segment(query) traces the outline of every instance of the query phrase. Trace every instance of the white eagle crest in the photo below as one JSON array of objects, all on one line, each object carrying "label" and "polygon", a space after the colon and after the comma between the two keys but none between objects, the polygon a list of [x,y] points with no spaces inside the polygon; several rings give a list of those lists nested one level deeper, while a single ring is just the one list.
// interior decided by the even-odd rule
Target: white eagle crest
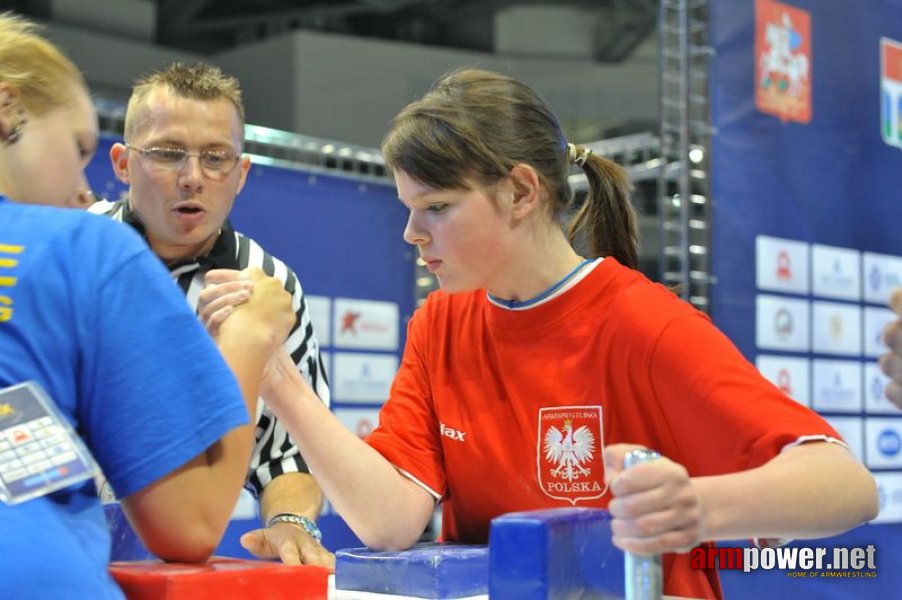
[{"label": "white eagle crest", "polygon": [[583,468],[580,464],[591,460],[595,447],[595,439],[589,428],[584,425],[574,431],[570,419],[564,421],[563,432],[554,426],[550,427],[544,437],[545,459],[558,466],[550,471],[554,477],[561,477],[570,481],[590,474],[591,468]]}]

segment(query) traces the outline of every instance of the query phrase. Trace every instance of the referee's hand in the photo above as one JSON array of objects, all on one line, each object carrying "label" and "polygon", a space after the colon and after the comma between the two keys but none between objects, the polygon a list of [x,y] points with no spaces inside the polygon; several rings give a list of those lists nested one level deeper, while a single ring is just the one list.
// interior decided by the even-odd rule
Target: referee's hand
[{"label": "referee's hand", "polygon": [[207,330],[214,339],[218,338],[219,327],[238,305],[248,302],[253,286],[253,282],[241,277],[241,271],[229,269],[210,270],[205,276],[205,286],[198,298],[198,316]]},{"label": "referee's hand", "polygon": [[335,569],[335,556],[307,533],[297,526],[286,523],[280,523],[269,527],[252,531],[243,535],[240,540],[241,545],[249,552],[258,558],[265,560],[279,559],[285,564],[301,564],[321,566],[326,568],[333,573]]},{"label": "referee's hand", "polygon": [[218,337],[221,328],[238,321],[244,335],[261,335],[269,351],[273,351],[284,342],[296,321],[291,295],[285,291],[280,280],[268,276],[257,267],[241,271],[215,270],[207,274],[205,280],[206,286],[199,299],[199,313],[201,320],[214,338]]}]

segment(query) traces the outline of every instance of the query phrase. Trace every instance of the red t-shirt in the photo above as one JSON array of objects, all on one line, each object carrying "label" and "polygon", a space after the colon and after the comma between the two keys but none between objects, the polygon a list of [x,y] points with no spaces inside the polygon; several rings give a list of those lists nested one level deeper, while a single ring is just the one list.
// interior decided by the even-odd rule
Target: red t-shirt
[{"label": "red t-shirt", "polygon": [[[484,291],[457,294],[433,293],[411,319],[402,363],[369,443],[390,461],[443,499],[443,540],[486,544],[491,519],[507,512],[570,506],[606,507],[611,497],[605,488],[601,450],[604,444],[631,443],[644,445],[685,466],[692,476],[718,475],[759,467],[804,435],[840,437],[821,417],[788,397],[762,377],[705,315],[640,274],[607,257],[571,289],[527,310],[509,310],[491,302]],[[696,598],[721,596],[716,572],[690,570],[688,554],[664,556],[665,593]]]}]

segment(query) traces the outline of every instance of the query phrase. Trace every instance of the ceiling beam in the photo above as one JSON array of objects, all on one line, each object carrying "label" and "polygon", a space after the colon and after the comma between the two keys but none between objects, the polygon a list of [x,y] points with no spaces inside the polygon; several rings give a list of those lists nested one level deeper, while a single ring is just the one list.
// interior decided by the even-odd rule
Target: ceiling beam
[{"label": "ceiling beam", "polygon": [[158,0],[158,28],[173,32],[180,32],[187,28],[193,19],[207,7],[213,4],[213,0]]}]

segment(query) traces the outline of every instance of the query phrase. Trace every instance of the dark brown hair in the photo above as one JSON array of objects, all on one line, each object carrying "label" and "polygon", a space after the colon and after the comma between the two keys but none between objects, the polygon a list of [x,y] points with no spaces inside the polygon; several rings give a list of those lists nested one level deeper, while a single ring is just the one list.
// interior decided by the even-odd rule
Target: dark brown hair
[{"label": "dark brown hair", "polygon": [[[445,76],[422,98],[406,106],[393,120],[382,145],[387,168],[393,171],[400,170],[421,183],[440,189],[466,188],[468,178],[488,186],[507,176],[516,164],[527,164],[534,168],[552,200],[551,215],[556,218],[569,209],[574,197],[568,179],[571,161],[566,141],[556,118],[547,104],[528,86],[510,77],[478,69],[463,69]],[[567,231],[571,244],[580,231],[585,231],[589,256],[612,256],[626,266],[637,268],[638,248],[635,212],[629,199],[630,183],[623,169],[603,157],[588,155],[582,167],[589,181],[589,192]],[[585,149],[577,146],[577,154],[581,156]]]}]

